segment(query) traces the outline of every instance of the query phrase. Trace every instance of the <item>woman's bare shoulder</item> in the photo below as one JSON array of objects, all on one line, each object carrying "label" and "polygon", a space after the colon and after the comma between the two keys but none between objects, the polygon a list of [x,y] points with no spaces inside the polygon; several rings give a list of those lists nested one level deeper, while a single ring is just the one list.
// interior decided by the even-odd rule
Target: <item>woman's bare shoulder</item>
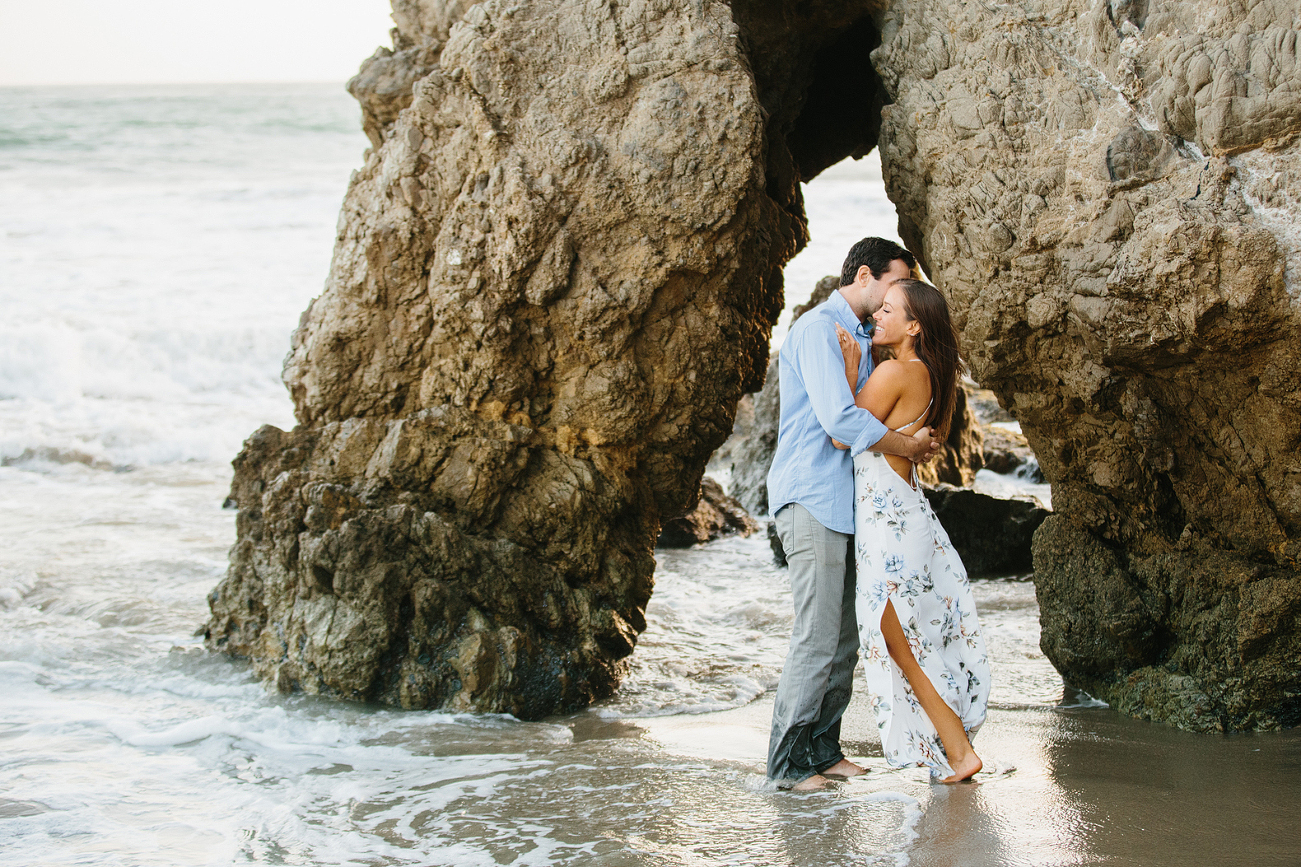
[{"label": "woman's bare shoulder", "polygon": [[888,397],[895,399],[908,389],[909,382],[906,369],[901,363],[893,359],[888,359],[875,366],[867,382],[867,386],[863,391],[883,397]]},{"label": "woman's bare shoulder", "polygon": [[909,373],[905,363],[895,359],[886,359],[874,367],[872,378],[879,378],[885,381],[894,381],[903,382]]},{"label": "woman's bare shoulder", "polygon": [[877,365],[871,376],[871,380],[879,388],[901,394],[929,384],[929,375],[924,365],[893,359],[887,359]]},{"label": "woman's bare shoulder", "polygon": [[929,378],[929,371],[925,364],[918,359],[910,359],[905,361],[893,358],[882,361],[875,370],[882,370],[887,376],[905,378]]}]

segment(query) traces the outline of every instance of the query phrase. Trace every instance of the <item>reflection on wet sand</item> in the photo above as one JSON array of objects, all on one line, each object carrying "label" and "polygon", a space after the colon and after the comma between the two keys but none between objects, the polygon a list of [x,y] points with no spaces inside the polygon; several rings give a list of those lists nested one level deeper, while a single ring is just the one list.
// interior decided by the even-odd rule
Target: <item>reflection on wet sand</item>
[{"label": "reflection on wet sand", "polygon": [[1301,788],[1297,783],[1301,765],[1301,731],[1204,736],[1132,719],[1107,711],[1058,711],[1061,723],[1044,745],[1053,779],[1073,799],[1088,830],[1089,852],[1126,859],[1120,862],[1147,865],[1217,864],[1290,865],[1301,863],[1295,830],[1301,827]]},{"label": "reflection on wet sand", "polygon": [[[1038,651],[1037,611],[1031,586],[1015,580],[976,583],[977,600],[996,669],[990,716],[974,742],[987,765],[974,783],[950,786],[932,783],[923,769],[895,770],[885,765],[861,680],[843,724],[842,741],[848,754],[871,770],[866,776],[835,784],[825,793],[797,795],[772,791],[763,776],[771,708],[771,692],[743,707],[721,712],[640,719],[626,725],[642,730],[640,745],[663,757],[692,757],[747,779],[744,806],[716,786],[712,808],[698,802],[695,813],[683,818],[683,840],[692,839],[686,828],[725,827],[724,814],[747,810],[746,826],[757,835],[775,834],[784,844],[779,852],[763,846],[762,864],[909,863],[918,867],[1105,864],[1166,865],[1203,864],[1298,864],[1290,830],[1300,826],[1301,731],[1208,737],[1127,718],[1065,686]],[[721,849],[697,843],[692,864],[736,863]]]},{"label": "reflection on wet sand", "polygon": [[[995,709],[977,741],[988,767],[974,783],[951,786],[931,783],[925,770],[890,770],[880,757],[865,699],[859,696],[847,715],[845,746],[871,768],[867,776],[840,783],[823,793],[795,795],[767,790],[761,773],[770,703],[763,699],[737,711],[639,721],[648,744],[661,753],[698,756],[749,774],[749,826],[755,833],[774,832],[783,842],[781,854],[768,850],[760,864],[782,864],[895,863],[898,855],[917,867],[1020,865],[1132,864],[1158,867],[1193,864],[1297,865],[1294,830],[1301,825],[1297,780],[1301,767],[1301,731],[1225,736],[1194,735],[1165,726],[1125,718],[1105,707]],[[710,847],[697,843],[695,864],[735,863],[719,852],[701,859]],[[723,812],[740,806],[716,789],[714,806]],[[899,847],[900,834],[914,839]]]}]

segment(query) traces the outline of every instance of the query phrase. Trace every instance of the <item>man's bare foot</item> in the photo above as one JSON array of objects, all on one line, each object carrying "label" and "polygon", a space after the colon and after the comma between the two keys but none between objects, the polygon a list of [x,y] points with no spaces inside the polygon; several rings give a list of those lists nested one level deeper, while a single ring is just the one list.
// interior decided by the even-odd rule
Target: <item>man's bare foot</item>
[{"label": "man's bare foot", "polygon": [[827,786],[829,782],[827,778],[819,774],[815,774],[793,785],[789,790],[795,792],[804,792],[821,790]]},{"label": "man's bare foot", "polygon": [[982,769],[983,763],[974,750],[969,752],[963,760],[951,763],[954,774],[940,781],[947,784],[961,782],[969,779]]},{"label": "man's bare foot", "polygon": [[866,774],[867,772],[864,768],[846,759],[843,759],[834,765],[822,771],[822,775],[832,778],[840,778],[844,779],[855,776]]}]

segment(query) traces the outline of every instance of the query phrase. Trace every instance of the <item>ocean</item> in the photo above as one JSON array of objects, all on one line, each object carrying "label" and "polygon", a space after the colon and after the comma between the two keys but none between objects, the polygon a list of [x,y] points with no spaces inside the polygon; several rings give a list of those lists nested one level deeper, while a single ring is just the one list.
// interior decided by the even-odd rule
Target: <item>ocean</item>
[{"label": "ocean", "polygon": [[[197,635],[234,538],[234,513],[222,507],[241,440],[264,423],[292,426],[292,407],[278,374],[298,317],[325,281],[343,191],[366,146],[356,105],[338,84],[0,89],[0,613],[0,858],[7,867],[34,865],[725,865],[1301,864],[1301,733],[1200,736],[1125,718],[1066,686],[1038,650],[1037,605],[1026,575],[974,582],[995,673],[990,717],[975,743],[987,765],[975,784],[946,787],[884,765],[861,684],[845,721],[845,746],[871,773],[820,794],[774,792],[763,779],[769,716],[791,621],[787,583],[760,536],[659,553],[655,593],[627,683],[613,699],[580,713],[528,724],[507,716],[406,711],[269,692],[241,661],[207,653]],[[814,242],[786,268],[788,302],[799,304],[860,236],[894,233],[894,216],[873,157],[834,168],[805,188]],[[984,475],[986,487],[1025,492],[1023,482]]]}]

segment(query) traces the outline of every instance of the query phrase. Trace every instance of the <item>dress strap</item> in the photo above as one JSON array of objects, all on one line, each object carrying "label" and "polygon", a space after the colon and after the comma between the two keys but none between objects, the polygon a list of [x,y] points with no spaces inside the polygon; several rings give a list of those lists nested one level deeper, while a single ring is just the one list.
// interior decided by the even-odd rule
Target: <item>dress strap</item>
[{"label": "dress strap", "polygon": [[932,401],[928,401],[927,406],[921,415],[913,421],[904,425],[894,429],[896,432],[900,432],[909,427],[925,419],[933,403],[933,398]]}]

